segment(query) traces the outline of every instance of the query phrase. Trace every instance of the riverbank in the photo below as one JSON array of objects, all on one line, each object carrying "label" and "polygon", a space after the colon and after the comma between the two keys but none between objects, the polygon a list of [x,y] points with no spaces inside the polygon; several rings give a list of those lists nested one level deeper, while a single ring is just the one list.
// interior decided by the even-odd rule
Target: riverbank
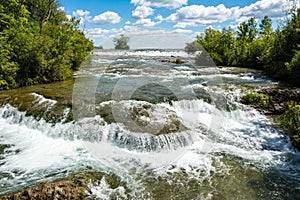
[{"label": "riverbank", "polygon": [[249,92],[244,96],[242,97],[241,102],[247,105],[250,105],[259,110],[262,114],[272,116],[276,125],[277,125],[283,129],[287,132],[293,145],[300,150],[300,110],[298,107],[300,100],[300,88],[290,87],[280,84],[278,85],[263,87],[258,89],[254,91]]},{"label": "riverbank", "polygon": [[69,19],[66,14],[61,8],[57,1],[39,0],[40,5],[50,5],[48,6],[40,6],[36,7],[34,1],[14,1],[8,0],[2,2],[1,15],[3,12],[4,19],[0,21],[0,89],[10,89],[44,83],[48,83],[65,80],[73,76],[73,72],[79,69],[80,65],[94,48],[93,42],[86,38],[79,28],[80,20],[76,20],[75,18]]}]

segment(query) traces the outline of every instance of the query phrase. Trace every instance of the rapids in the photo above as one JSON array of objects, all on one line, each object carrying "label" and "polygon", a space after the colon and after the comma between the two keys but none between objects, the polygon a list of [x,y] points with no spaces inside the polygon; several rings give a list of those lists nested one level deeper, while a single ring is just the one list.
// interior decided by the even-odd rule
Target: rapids
[{"label": "rapids", "polygon": [[[121,51],[106,50],[93,52],[91,59],[77,72],[74,80],[46,85],[35,86],[9,91],[0,92],[1,105],[0,110],[0,195],[9,193],[33,186],[41,182],[58,180],[85,169],[114,174],[127,184],[125,189],[122,185],[111,189],[104,179],[100,180],[98,186],[90,186],[94,197],[106,199],[300,199],[300,152],[292,147],[286,134],[272,125],[272,120],[250,107],[243,105],[239,101],[246,87],[257,87],[276,83],[266,78],[256,71],[244,69],[220,68],[213,66],[198,66],[194,64],[195,55],[179,50],[151,50]],[[164,61],[177,58],[181,58],[186,62],[179,65]]]}]

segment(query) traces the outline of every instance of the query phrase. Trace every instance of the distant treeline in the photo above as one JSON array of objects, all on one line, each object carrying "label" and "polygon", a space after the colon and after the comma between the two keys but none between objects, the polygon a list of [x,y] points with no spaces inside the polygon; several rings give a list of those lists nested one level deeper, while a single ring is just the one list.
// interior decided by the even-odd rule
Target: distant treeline
[{"label": "distant treeline", "polygon": [[258,24],[255,18],[251,18],[247,21],[240,24],[236,33],[230,28],[219,30],[215,30],[211,28],[206,29],[205,34],[201,35],[198,35],[196,41],[186,44],[186,50],[190,52],[201,50],[201,46],[206,50],[217,65],[222,66],[231,66],[246,67],[258,69],[262,69],[268,75],[279,80],[284,80],[294,84],[300,87],[300,9],[296,12],[292,13],[291,19],[286,22],[282,27],[276,30],[272,30],[272,21],[267,15]]},{"label": "distant treeline", "polygon": [[59,3],[55,0],[0,0],[0,89],[6,89],[41,83],[45,83],[62,80],[72,76],[74,70],[78,69],[80,65],[93,48],[93,43],[86,38],[82,32],[78,30],[79,21],[74,18],[68,19],[65,12],[59,8]]}]

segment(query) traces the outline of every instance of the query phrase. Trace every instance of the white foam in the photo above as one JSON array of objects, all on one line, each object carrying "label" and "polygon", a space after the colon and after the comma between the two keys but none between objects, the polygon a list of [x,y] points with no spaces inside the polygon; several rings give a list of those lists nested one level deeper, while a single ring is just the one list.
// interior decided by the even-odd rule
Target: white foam
[{"label": "white foam", "polygon": [[[191,57],[191,54],[189,54],[186,52],[182,50],[183,51],[171,51],[173,50],[168,51],[150,50],[141,51],[137,50],[138,51],[94,51],[95,56],[96,55],[103,56],[138,56],[157,57],[172,57],[170,56],[179,57]],[[194,56],[193,54],[192,56]]]},{"label": "white foam", "polygon": [[57,102],[56,100],[48,99],[41,95],[36,93],[32,93],[30,94],[36,98],[36,101],[33,103],[36,103],[40,105],[43,104],[48,104],[48,106],[52,106],[56,104]]},{"label": "white foam", "polygon": [[114,197],[118,196],[118,199],[121,198],[127,199],[128,198],[126,194],[125,193],[125,188],[122,186],[118,186],[118,187],[114,189],[110,188],[106,181],[104,177],[103,177],[98,185],[96,185],[90,184],[89,187],[92,194],[91,195],[92,198],[101,199],[111,199]]}]

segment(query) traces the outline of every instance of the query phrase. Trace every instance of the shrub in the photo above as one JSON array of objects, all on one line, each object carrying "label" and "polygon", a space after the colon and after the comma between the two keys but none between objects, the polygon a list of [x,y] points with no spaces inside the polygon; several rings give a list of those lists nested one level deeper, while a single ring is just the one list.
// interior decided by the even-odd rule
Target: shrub
[{"label": "shrub", "polygon": [[251,93],[249,94],[248,94],[242,98],[242,102],[249,105],[253,105],[258,108],[267,109],[273,108],[273,104],[272,97],[266,94],[260,93]]},{"label": "shrub", "polygon": [[284,127],[288,129],[290,136],[292,144],[297,147],[300,148],[300,105],[294,102],[290,102],[288,105],[288,107],[284,114],[283,113],[280,117],[280,124]]}]

